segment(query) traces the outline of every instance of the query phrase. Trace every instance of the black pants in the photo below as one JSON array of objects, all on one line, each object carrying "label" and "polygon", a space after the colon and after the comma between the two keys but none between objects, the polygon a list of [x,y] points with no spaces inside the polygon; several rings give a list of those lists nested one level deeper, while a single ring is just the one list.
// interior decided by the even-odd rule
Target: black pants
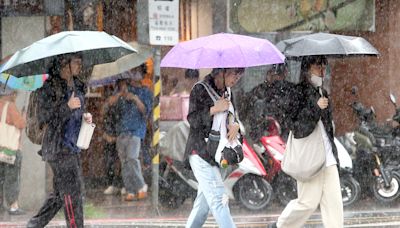
[{"label": "black pants", "polygon": [[76,228],[80,228],[84,226],[83,219],[82,190],[82,174],[80,156],[78,155],[70,155],[58,160],[49,162],[54,175],[53,180],[53,184],[54,192],[49,195],[44,204],[37,214],[31,218],[27,226],[28,227],[43,227],[48,224],[61,208],[64,207],[64,213],[67,225],[67,227]]},{"label": "black pants", "polygon": [[116,170],[116,165],[119,160],[118,153],[116,149],[116,144],[114,143],[107,143],[104,145],[104,149],[106,161],[106,169],[107,185],[109,186],[111,185],[117,187],[121,187],[123,186],[121,177],[117,175]]}]

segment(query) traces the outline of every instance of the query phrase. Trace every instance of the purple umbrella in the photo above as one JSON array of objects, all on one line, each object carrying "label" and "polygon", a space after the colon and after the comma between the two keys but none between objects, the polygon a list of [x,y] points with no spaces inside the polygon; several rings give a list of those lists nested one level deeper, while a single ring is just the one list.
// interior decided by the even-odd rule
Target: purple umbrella
[{"label": "purple umbrella", "polygon": [[242,67],[240,68],[272,64],[283,63],[285,58],[283,54],[270,42],[268,40],[241,35],[224,33],[221,33],[203,37],[180,43],[174,46],[161,61],[161,67],[171,67],[197,69],[204,68],[233,68]]}]

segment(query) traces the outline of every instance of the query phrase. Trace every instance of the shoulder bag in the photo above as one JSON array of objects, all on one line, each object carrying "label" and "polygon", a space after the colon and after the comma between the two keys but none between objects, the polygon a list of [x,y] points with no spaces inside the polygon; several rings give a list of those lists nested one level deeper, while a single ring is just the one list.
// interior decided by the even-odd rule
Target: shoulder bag
[{"label": "shoulder bag", "polygon": [[326,156],[324,144],[322,136],[322,132],[318,122],[315,128],[312,133],[308,136],[303,138],[295,139],[291,130],[289,136],[287,142],[285,153],[283,158],[281,166],[283,171],[297,180],[302,182],[306,182],[314,177],[321,171],[325,168],[325,164]]},{"label": "shoulder bag", "polygon": [[9,102],[6,102],[3,107],[3,109],[0,122],[0,160],[1,162],[5,162],[10,164],[14,164],[16,157],[16,151],[18,150],[19,146],[20,134],[20,130],[14,126],[7,124],[6,121],[7,114]]}]

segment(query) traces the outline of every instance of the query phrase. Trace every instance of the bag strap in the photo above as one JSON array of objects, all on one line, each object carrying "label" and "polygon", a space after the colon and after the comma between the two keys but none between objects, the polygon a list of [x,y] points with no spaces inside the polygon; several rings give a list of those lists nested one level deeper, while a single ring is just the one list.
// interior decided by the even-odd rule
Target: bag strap
[{"label": "bag strap", "polygon": [[195,85],[199,84],[203,86],[206,90],[209,95],[213,101],[215,103],[219,98],[220,100],[220,97],[216,91],[211,87],[209,86],[207,82],[203,81],[201,81],[195,84]]},{"label": "bag strap", "polygon": [[8,109],[9,102],[8,101],[4,104],[1,117],[1,123],[5,124],[6,122],[7,113]]}]

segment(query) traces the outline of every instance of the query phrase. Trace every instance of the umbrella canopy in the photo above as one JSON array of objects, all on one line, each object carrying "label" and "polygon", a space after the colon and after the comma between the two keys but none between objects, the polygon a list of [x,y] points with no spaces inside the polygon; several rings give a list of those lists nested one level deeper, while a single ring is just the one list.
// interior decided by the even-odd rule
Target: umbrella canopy
[{"label": "umbrella canopy", "polygon": [[[0,76],[0,83],[6,84],[6,85],[12,89],[24,90],[29,91],[33,91],[43,86],[44,81],[48,78],[48,74],[35,75],[18,78],[11,75],[5,73],[1,73]],[[3,88],[1,87],[0,87],[1,90]]]},{"label": "umbrella canopy", "polygon": [[137,42],[129,42],[128,44],[134,48],[138,52],[136,53],[130,54],[123,57],[114,62],[97,65],[94,66],[89,84],[93,85],[108,84],[113,81],[113,79],[119,74],[139,66],[145,62],[149,58],[153,55],[152,54],[150,46],[138,44]]},{"label": "umbrella canopy", "polygon": [[267,40],[242,35],[222,33],[212,35],[203,37],[180,43],[174,46],[161,61],[161,67],[173,67],[194,69],[207,68],[239,68],[257,66],[271,64],[282,63],[285,58],[275,46]]},{"label": "umbrella canopy", "polygon": [[287,57],[297,57],[315,55],[334,55],[342,56],[357,55],[379,55],[379,53],[368,41],[361,37],[339,35],[335,34],[325,33],[317,33],[290,39],[284,40],[279,42],[277,46],[282,53]]},{"label": "umbrella canopy", "polygon": [[35,42],[29,46],[22,49],[15,53],[5,64],[0,71],[0,73],[4,72],[17,77],[47,73],[49,65],[56,56],[69,53],[74,53],[78,52],[82,54],[83,62],[83,66],[88,66],[115,61],[123,56],[136,52],[137,51],[128,44],[117,37],[108,34],[104,32],[90,31],[65,31],[47,37]]}]

